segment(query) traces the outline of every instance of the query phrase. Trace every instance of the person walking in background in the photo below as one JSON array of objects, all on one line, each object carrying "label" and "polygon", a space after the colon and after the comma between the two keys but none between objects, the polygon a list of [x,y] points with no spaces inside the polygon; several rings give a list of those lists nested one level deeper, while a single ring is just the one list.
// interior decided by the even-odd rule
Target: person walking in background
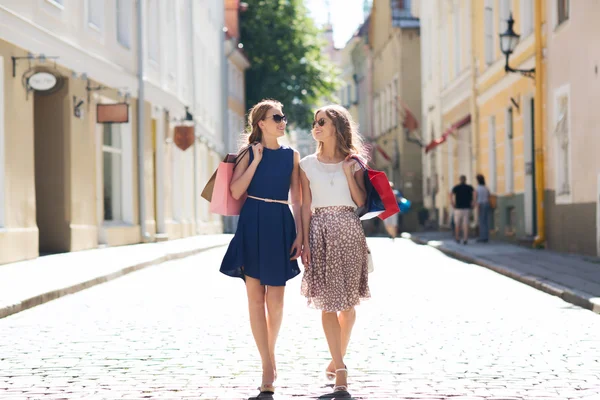
[{"label": "person walking in background", "polygon": [[457,243],[460,243],[460,230],[463,229],[463,244],[467,245],[468,239],[469,221],[471,210],[475,206],[476,196],[474,192],[474,188],[466,183],[466,176],[462,175],[460,177],[460,183],[452,188],[451,199],[451,203],[454,209],[455,239]]},{"label": "person walking in background", "polygon": [[482,242],[484,243],[489,241],[489,234],[490,204],[490,191],[486,185],[484,176],[482,174],[478,174],[476,178],[478,183],[476,190],[477,207],[478,213],[479,235],[478,242]]}]

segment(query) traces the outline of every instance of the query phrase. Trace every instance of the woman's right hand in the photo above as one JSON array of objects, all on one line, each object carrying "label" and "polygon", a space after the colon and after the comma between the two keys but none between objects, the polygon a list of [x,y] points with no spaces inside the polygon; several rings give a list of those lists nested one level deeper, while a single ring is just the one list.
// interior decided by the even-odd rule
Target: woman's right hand
[{"label": "woman's right hand", "polygon": [[310,247],[306,245],[305,246],[302,252],[301,258],[302,262],[305,267],[309,267],[311,262],[311,254]]},{"label": "woman's right hand", "polygon": [[252,149],[254,160],[257,164],[261,161],[263,153],[263,146],[261,143],[257,143],[252,145]]}]

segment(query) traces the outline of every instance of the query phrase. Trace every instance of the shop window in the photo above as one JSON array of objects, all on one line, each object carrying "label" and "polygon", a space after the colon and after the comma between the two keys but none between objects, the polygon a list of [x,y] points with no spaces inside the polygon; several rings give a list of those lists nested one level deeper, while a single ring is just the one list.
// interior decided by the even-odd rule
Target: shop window
[{"label": "shop window", "polygon": [[123,186],[122,182],[123,170],[123,151],[120,124],[103,124],[103,165],[104,221],[123,221],[123,215],[122,210],[123,204],[123,199],[122,192]]}]

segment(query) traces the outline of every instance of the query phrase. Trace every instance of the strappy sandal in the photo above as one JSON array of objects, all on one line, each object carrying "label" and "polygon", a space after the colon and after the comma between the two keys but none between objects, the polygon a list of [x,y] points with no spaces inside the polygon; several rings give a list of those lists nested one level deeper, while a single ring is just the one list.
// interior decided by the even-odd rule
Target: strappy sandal
[{"label": "strappy sandal", "polygon": [[[335,380],[336,376],[336,373],[334,372],[332,372],[326,369],[325,372],[326,377],[328,381],[332,381]],[[345,365],[345,369],[347,370],[347,368]]]},{"label": "strappy sandal", "polygon": [[275,389],[274,385],[272,384],[263,384],[258,388],[260,392],[259,396],[262,395],[270,395],[270,396],[274,395]]},{"label": "strappy sandal", "polygon": [[[333,391],[332,393],[325,395],[320,397],[320,399],[335,398],[340,398],[351,397],[349,391],[348,393],[348,388],[347,384],[345,385],[340,385],[334,386]],[[348,372],[347,368],[343,368],[341,369],[337,369],[335,372],[336,375],[339,372],[345,372],[347,377]]]}]

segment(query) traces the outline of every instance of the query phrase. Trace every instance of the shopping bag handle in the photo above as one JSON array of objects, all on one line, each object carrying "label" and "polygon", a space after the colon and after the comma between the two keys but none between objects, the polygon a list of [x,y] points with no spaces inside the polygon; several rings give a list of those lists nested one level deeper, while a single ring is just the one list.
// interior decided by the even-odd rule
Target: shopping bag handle
[{"label": "shopping bag handle", "polygon": [[365,164],[361,158],[356,155],[352,155],[351,158],[357,161],[357,162],[362,169],[366,171],[368,170],[368,166],[366,165]]},{"label": "shopping bag handle", "polygon": [[250,149],[253,145],[257,144],[259,142],[255,142],[250,144],[239,153],[236,157],[235,162],[234,169],[236,168],[238,164],[244,156]]}]

